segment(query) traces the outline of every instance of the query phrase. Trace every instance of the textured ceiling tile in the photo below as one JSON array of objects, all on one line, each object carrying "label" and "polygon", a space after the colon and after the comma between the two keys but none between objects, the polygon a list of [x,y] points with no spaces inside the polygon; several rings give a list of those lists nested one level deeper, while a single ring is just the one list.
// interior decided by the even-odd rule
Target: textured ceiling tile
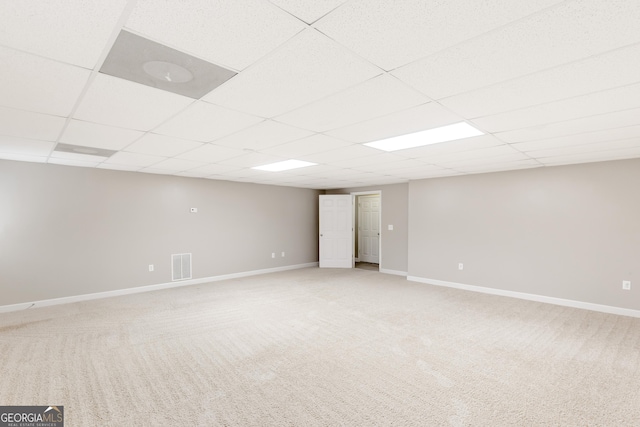
[{"label": "textured ceiling tile", "polygon": [[130,166],[147,167],[160,162],[161,161],[166,160],[166,157],[156,156],[137,153],[118,152],[105,161],[105,163],[119,165]]},{"label": "textured ceiling tile", "polygon": [[263,118],[227,109],[205,102],[198,101],[162,125],[154,129],[155,134],[156,133],[204,142],[209,142],[254,125],[264,120]]},{"label": "textured ceiling tile", "polygon": [[225,165],[237,166],[244,168],[250,168],[287,160],[287,158],[265,155],[267,154],[257,153],[251,152],[240,156],[231,158],[218,162],[219,163]]},{"label": "textured ceiling tile", "polygon": [[381,0],[352,0],[315,24],[321,31],[358,54],[386,70],[390,70],[429,55],[553,5],[562,2],[559,0],[541,0],[533,2],[525,0],[496,0],[480,2],[436,1],[409,0],[400,2]]},{"label": "textured ceiling tile", "polygon": [[527,151],[528,155],[535,158],[553,157],[567,155],[572,155],[584,153],[589,153],[613,150],[623,149],[640,148],[640,137],[628,139],[602,142],[576,145]]},{"label": "textured ceiling tile", "polygon": [[90,69],[94,68],[112,33],[114,27],[122,14],[127,3],[127,0],[70,0],[60,1],[38,0],[2,0],[0,4],[0,16],[2,16],[2,25],[0,29],[0,44]]},{"label": "textured ceiling tile", "polygon": [[640,125],[640,108],[575,119],[567,121],[532,127],[499,133],[495,133],[497,137],[506,142],[514,143],[559,137],[569,135],[631,126]]},{"label": "textured ceiling tile", "polygon": [[270,120],[266,120],[258,124],[217,140],[212,141],[217,145],[246,150],[259,150],[282,144],[309,136],[312,132]]},{"label": "textured ceiling tile", "polygon": [[278,156],[296,158],[300,156],[326,151],[334,149],[347,147],[354,144],[353,143],[344,141],[321,134],[316,134],[311,136],[295,141],[269,148],[261,151],[267,154]]},{"label": "textured ceiling tile", "polygon": [[501,82],[506,80],[595,55],[640,41],[640,3],[636,0],[617,0],[613,8],[611,3],[598,0],[577,1],[568,2],[526,18],[512,25],[484,35],[411,64],[394,71],[394,75],[431,97],[438,99]]},{"label": "textured ceiling tile", "polygon": [[55,143],[51,142],[4,136],[0,136],[0,153],[14,154],[36,156],[48,156],[55,145]]},{"label": "textured ceiling tile", "polygon": [[141,137],[145,133],[137,131],[76,120],[71,120],[60,139],[60,142],[83,146],[115,150],[120,150],[130,144],[135,140]]},{"label": "textured ceiling tile", "polygon": [[318,132],[322,132],[375,118],[429,102],[429,99],[396,79],[387,75],[382,75],[336,94],[299,108],[276,118],[279,121]]},{"label": "textured ceiling tile", "polygon": [[480,136],[451,141],[403,150],[397,152],[406,157],[413,158],[418,158],[428,162],[431,157],[446,154],[453,154],[466,151],[505,145],[503,142],[491,135]]},{"label": "textured ceiling tile", "polygon": [[214,2],[207,0],[176,1],[172,0],[138,0],[136,5],[125,27],[169,46],[220,65],[241,70],[279,46],[304,28],[304,24],[268,2],[257,0],[219,0]]},{"label": "textured ceiling tile", "polygon": [[85,85],[91,73],[84,69],[10,49],[0,47],[0,63],[2,67],[0,74],[0,105],[42,113],[60,116],[66,116],[70,113]]},{"label": "textured ceiling tile", "polygon": [[315,21],[347,1],[348,0],[269,0],[274,4],[305,22],[309,24],[313,23]]},{"label": "textured ceiling tile", "polygon": [[195,161],[203,161],[215,163],[235,157],[239,157],[248,153],[244,150],[234,149],[232,148],[220,146],[213,144],[205,144],[197,148],[176,156],[178,158]]},{"label": "textured ceiling tile", "polygon": [[526,152],[545,149],[549,149],[594,143],[621,140],[635,138],[640,138],[640,125],[613,129],[609,129],[598,131],[582,133],[561,137],[540,140],[536,140],[520,143],[510,144],[515,148],[521,151]]},{"label": "textured ceiling tile", "polygon": [[640,157],[640,148],[623,148],[621,149],[617,149],[604,151],[592,152],[568,155],[540,158],[539,161],[543,164],[549,166],[554,166],[568,164],[584,163],[635,158]]},{"label": "textured ceiling tile", "polygon": [[0,107],[0,135],[11,136],[30,139],[50,140],[51,141],[56,139],[62,130],[65,123],[65,119],[61,117],[42,114],[8,108]]},{"label": "textured ceiling tile", "polygon": [[203,143],[150,133],[148,133],[132,144],[126,147],[126,152],[131,152],[169,157],[175,156],[203,145]]},{"label": "textured ceiling tile", "polygon": [[176,172],[190,170],[195,168],[204,166],[207,163],[201,162],[196,162],[188,160],[180,159],[176,159],[172,158],[153,164],[152,168],[158,170],[168,170]]},{"label": "textured ceiling tile", "polygon": [[77,119],[136,130],[147,131],[157,126],[189,105],[193,100],[189,98],[102,74],[98,74],[90,86],[74,117]]},{"label": "textured ceiling tile", "polygon": [[83,167],[93,168],[99,165],[101,163],[98,161],[90,161],[74,159],[58,158],[50,157],[46,163],[52,164],[68,166]]},{"label": "textured ceiling tile", "polygon": [[470,119],[559,100],[640,82],[640,75],[637,71],[640,67],[640,43],[626,48],[622,48],[614,51],[498,84],[440,100],[443,105],[464,117]]},{"label": "textured ceiling tile", "polygon": [[340,91],[369,79],[380,74],[380,70],[313,29],[308,29],[294,37],[278,49],[203,98],[204,100],[220,105],[259,116],[270,118]]},{"label": "textured ceiling tile", "polygon": [[540,105],[533,106],[504,113],[474,119],[473,123],[483,130],[491,132],[500,132],[564,121],[579,118],[640,107],[640,84],[636,84],[589,94]]}]

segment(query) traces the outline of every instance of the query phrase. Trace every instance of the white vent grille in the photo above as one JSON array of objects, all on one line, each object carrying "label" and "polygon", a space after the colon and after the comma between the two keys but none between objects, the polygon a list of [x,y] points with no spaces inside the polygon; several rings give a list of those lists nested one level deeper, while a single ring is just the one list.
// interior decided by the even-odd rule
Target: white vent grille
[{"label": "white vent grille", "polygon": [[191,279],[191,272],[192,268],[191,261],[191,253],[187,253],[183,254],[172,254],[171,258],[172,266],[172,281],[182,280],[187,279]]}]

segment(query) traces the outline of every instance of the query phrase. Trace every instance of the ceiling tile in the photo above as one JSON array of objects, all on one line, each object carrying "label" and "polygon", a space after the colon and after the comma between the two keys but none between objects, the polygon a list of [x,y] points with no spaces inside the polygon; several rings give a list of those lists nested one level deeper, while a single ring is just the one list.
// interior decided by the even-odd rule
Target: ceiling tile
[{"label": "ceiling tile", "polygon": [[89,78],[90,72],[84,69],[10,49],[5,48],[0,46],[0,64],[2,64],[2,71],[0,75],[0,105],[25,110],[60,116],[67,116],[71,111]]},{"label": "ceiling tile", "polygon": [[540,159],[547,157],[553,157],[586,153],[600,152],[612,150],[636,148],[640,148],[640,137],[621,140],[600,142],[596,143],[584,144],[570,146],[527,151],[527,154],[533,158]]},{"label": "ceiling tile", "polygon": [[68,124],[63,134],[60,139],[60,142],[83,146],[114,150],[118,150],[122,149],[140,137],[145,133],[128,129],[109,126],[78,120],[71,120]]},{"label": "ceiling tile", "polygon": [[233,149],[228,147],[224,147],[213,144],[205,144],[195,149],[187,152],[186,152],[175,157],[182,159],[196,161],[213,162],[217,162],[240,156],[247,154],[247,152],[243,150]]},{"label": "ceiling tile", "polygon": [[0,107],[0,135],[11,136],[32,139],[48,140],[52,141],[57,139],[65,124],[65,119],[61,117],[42,114],[19,110],[8,108]]},{"label": "ceiling tile", "polygon": [[620,148],[622,149],[617,149],[598,152],[592,152],[543,158],[539,159],[540,162],[548,166],[553,166],[567,164],[585,163],[634,158],[640,157],[640,148]]},{"label": "ceiling tile", "polygon": [[454,168],[460,172],[469,173],[483,173],[522,169],[542,167],[542,164],[534,160],[529,159],[529,160],[512,161],[499,163],[475,164],[471,164]]},{"label": "ceiling tile", "polygon": [[385,74],[374,78],[348,89],[297,109],[275,118],[279,121],[318,132],[322,132],[375,118],[429,102],[428,98],[409,87],[393,77]]},{"label": "ceiling tile", "polygon": [[391,70],[444,49],[553,5],[562,2],[558,0],[542,0],[533,2],[524,0],[496,0],[489,2],[427,2],[420,0],[409,0],[401,2],[394,2],[382,0],[352,0],[317,22],[315,26],[324,33],[358,54],[386,70]]},{"label": "ceiling tile", "polygon": [[331,161],[331,165],[335,166],[362,170],[363,167],[379,165],[381,167],[386,164],[400,162],[403,158],[394,154],[385,152],[377,151],[381,154],[376,154],[369,156],[359,157],[347,159],[338,159]]},{"label": "ceiling tile", "polygon": [[137,141],[127,147],[125,151],[130,152],[160,156],[171,157],[180,154],[198,147],[203,143],[187,140],[161,135],[151,133],[147,133]]},{"label": "ceiling tile", "polygon": [[302,156],[298,159],[320,164],[332,164],[335,162],[377,155],[382,153],[381,151],[373,148],[358,144],[354,144],[347,147],[320,152]]},{"label": "ceiling tile", "polygon": [[314,134],[314,135],[295,141],[262,150],[263,153],[276,156],[280,156],[290,158],[295,158],[306,155],[334,149],[347,147],[354,144],[353,143],[344,141],[321,134]]},{"label": "ceiling tile", "polygon": [[517,150],[508,145],[501,145],[499,146],[463,151],[463,152],[444,154],[435,155],[423,158],[422,160],[439,166],[450,167],[448,164],[454,162],[465,162],[470,160],[472,161],[480,159],[495,158],[499,156],[514,156],[514,158],[526,159],[527,157]]},{"label": "ceiling tile", "polygon": [[394,75],[431,97],[439,99],[479,88],[581,59],[634,43],[640,42],[640,3],[636,0],[620,0],[612,7],[611,3],[599,0],[570,1],[526,18],[506,27],[502,28],[438,53],[394,71]]},{"label": "ceiling tile", "polygon": [[93,69],[105,47],[127,3],[127,0],[114,0],[106,2],[101,0],[66,0],[62,2],[53,2],[46,0],[3,0],[0,4],[0,16],[4,17],[0,33],[0,44],[83,67]]},{"label": "ceiling tile", "polygon": [[398,153],[405,157],[419,159],[428,162],[430,157],[446,154],[450,154],[454,155],[457,153],[472,150],[505,145],[502,141],[491,135],[480,136],[451,141],[398,151]]},{"label": "ceiling tile", "polygon": [[511,143],[515,143],[542,139],[551,138],[602,130],[636,125],[640,125],[640,108],[587,117],[561,122],[498,133],[494,134],[501,140]]},{"label": "ceiling tile", "polygon": [[251,152],[240,156],[231,158],[218,162],[219,163],[225,165],[235,166],[245,168],[250,168],[258,166],[262,166],[267,164],[288,160],[287,158],[266,155],[261,153]]},{"label": "ceiling tile", "polygon": [[166,159],[166,157],[157,156],[135,153],[122,152],[118,152],[105,161],[105,163],[118,165],[129,166],[148,167]]},{"label": "ceiling tile", "polygon": [[120,165],[116,164],[112,164],[103,162],[103,163],[99,164],[96,168],[122,171],[137,171],[141,169],[141,167],[137,166]]},{"label": "ceiling tile", "polygon": [[547,149],[551,149],[579,145],[602,142],[622,140],[640,137],[640,125],[592,132],[576,134],[562,137],[530,141],[511,145],[520,151],[525,152]]},{"label": "ceiling tile", "polygon": [[640,82],[640,75],[636,72],[640,67],[640,43],[604,54],[543,71],[473,91],[440,100],[442,104],[466,118],[470,119],[559,100]]},{"label": "ceiling tile", "polygon": [[232,148],[248,150],[259,150],[275,146],[306,137],[312,134],[312,132],[270,120],[267,120],[233,134],[214,141],[215,144]]},{"label": "ceiling tile", "polygon": [[52,164],[68,166],[82,167],[86,167],[93,168],[99,165],[101,163],[98,161],[86,161],[74,159],[56,158],[50,157],[46,163]]},{"label": "ceiling tile", "polygon": [[263,118],[223,108],[209,103],[198,101],[165,123],[154,129],[155,133],[204,142],[209,142],[233,133],[256,124],[264,120]]},{"label": "ceiling tile", "polygon": [[136,130],[147,131],[157,126],[189,105],[193,100],[189,98],[102,74],[97,74],[75,114],[76,119],[104,124]]},{"label": "ceiling tile", "polygon": [[48,156],[56,143],[43,141],[13,137],[0,136],[0,153],[36,156]]},{"label": "ceiling tile", "polygon": [[498,164],[502,165],[508,163],[523,162],[531,162],[535,163],[536,162],[523,153],[515,152],[496,155],[478,155],[478,157],[471,157],[464,159],[458,159],[450,161],[435,161],[440,166],[458,170],[462,170],[466,168],[479,167],[484,167],[487,165],[493,165]]},{"label": "ceiling tile", "polygon": [[220,65],[240,70],[246,67],[286,41],[304,28],[304,24],[268,2],[255,0],[218,0],[214,3],[208,0],[191,0],[187,2],[178,2],[171,0],[139,0],[127,22],[126,27],[169,46]]},{"label": "ceiling tile", "polygon": [[207,164],[204,162],[197,162],[188,160],[180,159],[175,159],[171,158],[173,159],[168,159],[155,164],[151,168],[159,170],[166,170],[178,172],[192,169],[204,166]]},{"label": "ceiling tile", "polygon": [[380,74],[380,70],[313,29],[308,29],[299,34],[269,55],[244,71],[202,99],[216,104],[263,117],[271,118],[316,100],[338,92]]},{"label": "ceiling tile", "polygon": [[0,159],[5,160],[22,161],[26,162],[41,163],[46,163],[49,157],[45,156],[40,156],[20,154],[4,153],[0,150]]},{"label": "ceiling tile", "polygon": [[309,24],[313,23],[315,21],[347,1],[348,0],[269,0],[274,4],[305,22]]},{"label": "ceiling tile", "polygon": [[450,124],[457,122],[462,121],[462,118],[452,113],[436,103],[428,103],[422,105],[367,121],[337,129],[328,132],[325,134],[341,139],[359,143],[363,143],[411,133]]},{"label": "ceiling tile", "polygon": [[197,173],[205,174],[207,176],[217,174],[223,174],[227,172],[231,172],[232,171],[242,169],[239,167],[228,165],[213,164],[209,164],[204,166],[198,167],[190,170],[190,172]]},{"label": "ceiling tile", "polygon": [[106,160],[106,157],[80,153],[75,152],[59,151],[53,151],[50,155],[50,159],[54,159],[75,160],[86,163],[94,163],[98,164]]},{"label": "ceiling tile", "polygon": [[640,83],[608,90],[602,91],[549,103],[534,106],[494,115],[474,119],[473,123],[483,130],[491,132],[499,132],[569,120],[586,116],[590,116],[640,107]]}]

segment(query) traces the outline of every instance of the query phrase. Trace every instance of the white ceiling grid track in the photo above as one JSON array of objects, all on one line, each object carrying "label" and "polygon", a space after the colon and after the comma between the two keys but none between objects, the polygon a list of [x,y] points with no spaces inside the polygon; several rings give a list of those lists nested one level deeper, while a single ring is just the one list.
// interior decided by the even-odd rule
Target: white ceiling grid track
[{"label": "white ceiling grid track", "polygon": [[[193,0],[185,3],[168,0],[68,0],[64,2],[5,0],[0,3],[0,159],[24,161],[320,189],[401,183],[409,180],[640,157],[640,2],[636,0],[496,0],[489,2],[404,0]],[[145,85],[99,72],[122,31],[179,53],[195,62],[229,70],[230,79],[199,97],[172,93],[173,75],[157,74],[162,83]],[[364,144],[463,122],[479,129],[484,135],[389,152]],[[304,168],[273,172],[253,168],[294,159],[311,165]]]}]

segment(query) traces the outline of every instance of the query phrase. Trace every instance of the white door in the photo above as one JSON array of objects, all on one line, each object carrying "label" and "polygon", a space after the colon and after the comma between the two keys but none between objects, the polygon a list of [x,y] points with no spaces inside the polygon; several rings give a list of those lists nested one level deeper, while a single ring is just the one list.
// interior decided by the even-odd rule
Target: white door
[{"label": "white door", "polygon": [[352,243],[352,195],[319,195],[319,207],[319,266],[322,268],[353,268]]},{"label": "white door", "polygon": [[380,200],[379,196],[359,196],[358,217],[358,257],[361,262],[365,262],[379,264],[379,258],[380,221]]}]

